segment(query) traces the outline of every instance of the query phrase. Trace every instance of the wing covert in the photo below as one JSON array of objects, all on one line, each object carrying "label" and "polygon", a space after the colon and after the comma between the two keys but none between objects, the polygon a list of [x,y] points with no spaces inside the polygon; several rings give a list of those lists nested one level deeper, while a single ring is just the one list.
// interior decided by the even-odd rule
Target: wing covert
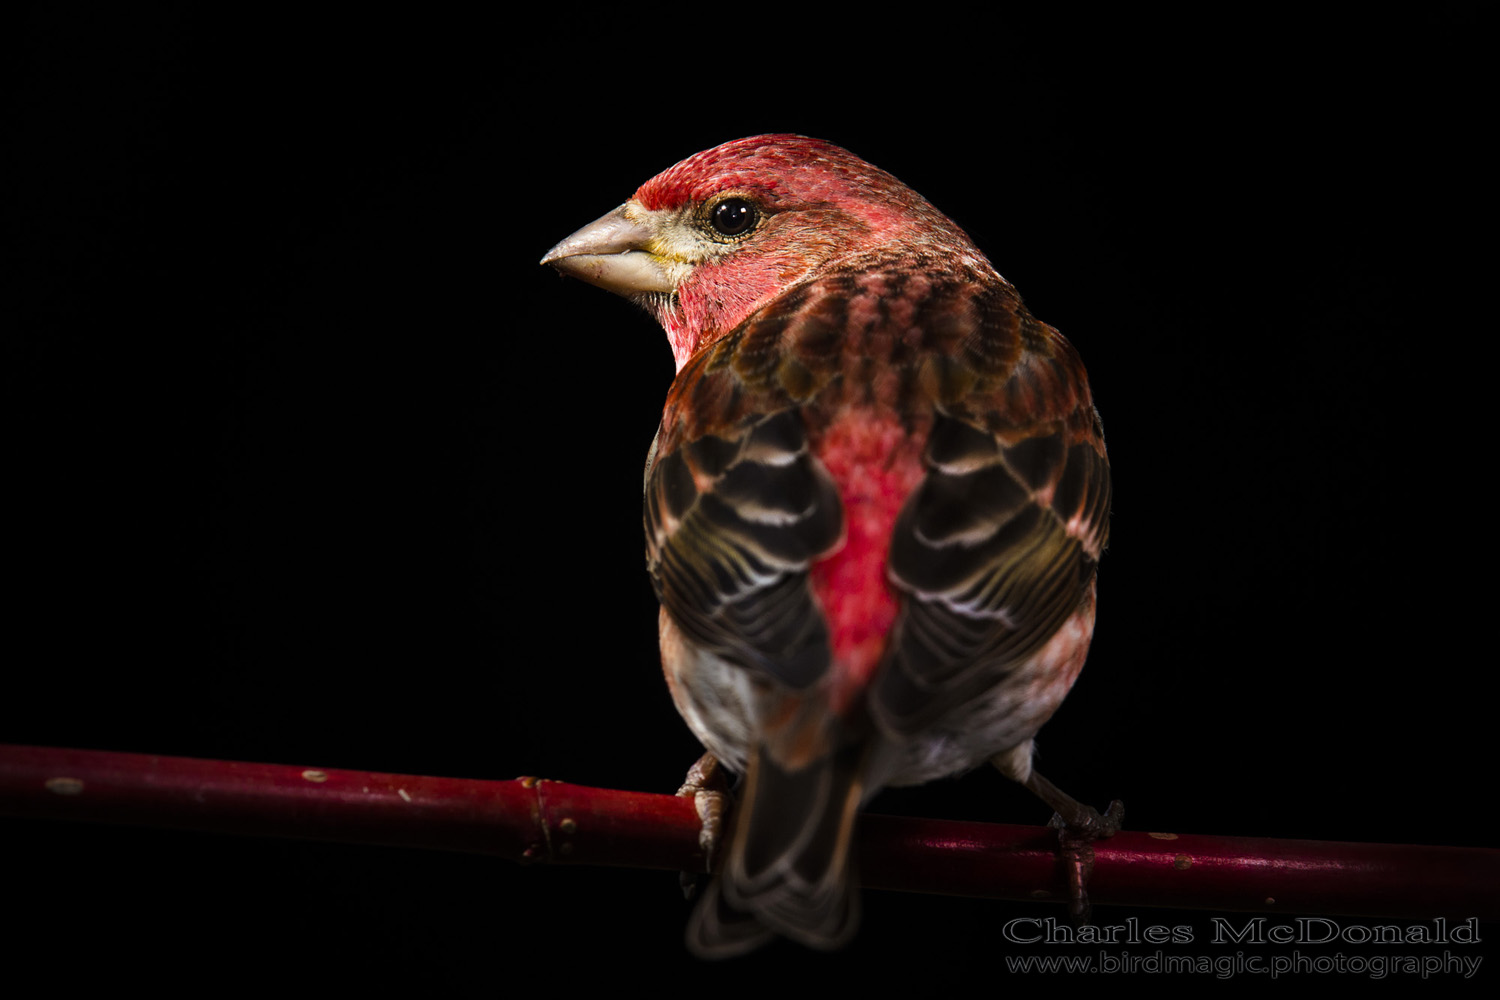
[{"label": "wing covert", "polygon": [[1106,542],[1110,493],[1109,469],[1096,419],[1053,419],[1026,426],[1014,416],[986,422],[1005,429],[994,432],[940,412],[923,453],[928,474],[904,508],[893,533],[889,570],[892,581],[906,596],[884,666],[872,692],[872,709],[886,729],[902,736],[915,733],[996,686],[1039,651],[1078,609],[1092,588],[1099,556]]},{"label": "wing covert", "polygon": [[829,669],[829,645],[826,623],[807,586],[807,568],[815,558],[837,546],[844,526],[836,487],[808,447],[807,436],[796,409],[743,419],[736,427],[701,436],[664,455],[654,454],[645,479],[645,510],[649,568],[659,598],[682,630],[697,643],[732,663],[761,672],[792,689],[806,689]]}]

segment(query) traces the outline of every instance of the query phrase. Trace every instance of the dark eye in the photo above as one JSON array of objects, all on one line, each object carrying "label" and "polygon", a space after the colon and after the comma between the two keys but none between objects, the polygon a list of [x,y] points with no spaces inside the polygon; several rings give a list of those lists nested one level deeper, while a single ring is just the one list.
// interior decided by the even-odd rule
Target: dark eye
[{"label": "dark eye", "polygon": [[716,232],[725,236],[738,236],[749,232],[756,224],[759,214],[754,204],[745,199],[731,197],[720,202],[711,209],[710,223]]}]

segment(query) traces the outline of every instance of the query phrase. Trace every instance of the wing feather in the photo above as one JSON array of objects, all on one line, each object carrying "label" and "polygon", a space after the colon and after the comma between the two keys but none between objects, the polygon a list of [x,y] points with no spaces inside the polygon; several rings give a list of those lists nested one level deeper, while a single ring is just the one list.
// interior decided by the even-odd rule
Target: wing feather
[{"label": "wing feather", "polygon": [[664,456],[655,451],[646,477],[645,510],[649,567],[658,596],[678,626],[700,646],[731,663],[761,673],[792,689],[805,689],[826,673],[830,659],[826,623],[807,586],[807,571],[813,560],[838,544],[844,523],[835,484],[810,452],[798,413],[790,409],[768,414],[749,414],[736,426],[702,437]]},{"label": "wing feather", "polygon": [[889,568],[892,580],[907,596],[888,650],[888,660],[872,691],[872,709],[886,730],[903,736],[914,734],[993,689],[1037,653],[1076,611],[1089,594],[1107,532],[1109,477],[1101,442],[1088,439],[1068,444],[1064,427],[1039,426],[1029,436],[998,435],[943,415],[932,430],[925,456],[929,474],[902,511],[894,531]]}]

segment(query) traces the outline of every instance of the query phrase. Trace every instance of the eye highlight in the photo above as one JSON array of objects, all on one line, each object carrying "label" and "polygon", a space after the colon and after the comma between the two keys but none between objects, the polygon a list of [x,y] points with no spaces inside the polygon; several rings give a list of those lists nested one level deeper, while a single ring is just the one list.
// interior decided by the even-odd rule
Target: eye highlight
[{"label": "eye highlight", "polygon": [[714,231],[722,236],[733,237],[745,235],[753,229],[761,217],[758,208],[749,200],[739,197],[729,197],[715,204],[710,210],[708,220]]}]

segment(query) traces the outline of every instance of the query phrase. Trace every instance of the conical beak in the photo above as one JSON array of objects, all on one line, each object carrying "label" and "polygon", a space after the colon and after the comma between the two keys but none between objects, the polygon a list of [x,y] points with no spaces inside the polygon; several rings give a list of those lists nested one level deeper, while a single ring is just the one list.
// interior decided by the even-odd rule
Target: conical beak
[{"label": "conical beak", "polygon": [[576,232],[549,250],[540,263],[549,264],[561,272],[624,296],[646,293],[674,293],[682,268],[650,250],[656,234],[650,223],[650,213],[633,202],[628,202]]}]

